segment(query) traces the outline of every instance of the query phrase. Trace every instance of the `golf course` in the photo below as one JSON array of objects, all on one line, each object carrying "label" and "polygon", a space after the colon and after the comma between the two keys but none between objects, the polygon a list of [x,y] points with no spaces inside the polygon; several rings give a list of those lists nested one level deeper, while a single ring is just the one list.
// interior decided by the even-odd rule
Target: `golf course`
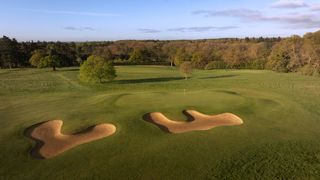
[{"label": "golf course", "polygon": [[[97,83],[87,83],[79,81],[79,67],[58,68],[56,72],[49,68],[38,69],[30,68],[0,69],[0,120],[2,127],[0,134],[0,179],[158,179],[320,179],[320,78],[313,76],[304,76],[297,73],[279,73],[267,70],[194,70],[190,78],[185,79],[176,67],[164,66],[140,66],[116,66],[117,78],[111,82]],[[79,145],[48,159],[35,158],[31,153],[38,142],[28,136],[26,130],[36,124],[52,120],[62,120],[61,134],[73,134],[98,124],[113,124],[116,129],[112,135]],[[194,110],[207,115],[216,115],[226,113],[232,113],[244,121],[235,126],[224,126],[203,130],[195,130],[176,134],[165,131],[144,118],[146,114],[157,112],[174,121],[185,121],[189,118],[182,112],[186,110]]]}]

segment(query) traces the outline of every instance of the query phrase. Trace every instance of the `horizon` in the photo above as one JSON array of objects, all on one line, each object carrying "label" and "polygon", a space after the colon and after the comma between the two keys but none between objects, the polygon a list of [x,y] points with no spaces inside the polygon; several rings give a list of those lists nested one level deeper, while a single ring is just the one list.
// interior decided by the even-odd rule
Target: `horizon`
[{"label": "horizon", "polygon": [[182,1],[184,0],[156,0],[151,2],[146,0],[130,1],[124,0],[103,2],[96,0],[89,2],[72,0],[66,2],[59,0],[52,2],[45,2],[38,0],[31,0],[27,2],[20,0],[5,0],[0,8],[0,20],[4,23],[0,28],[0,35],[4,35],[22,41],[100,42],[107,41],[132,40],[197,40],[252,37],[256,38],[263,37],[280,37],[285,38],[294,35],[303,35],[308,32],[314,32],[320,29],[320,3],[313,0],[267,0],[258,2],[251,0],[242,0],[238,1],[228,0],[220,2],[215,2],[207,0],[196,1],[192,0]]},{"label": "horizon", "polygon": [[[7,38],[18,40],[16,41],[20,43],[25,42],[46,42],[50,43],[50,42],[54,43],[58,42],[67,43],[100,43],[109,42],[128,41],[196,41],[215,40],[236,39],[242,40],[246,38],[253,39],[265,38],[263,39],[272,38],[282,38],[280,39],[290,38],[290,37],[295,35],[295,34],[284,37],[279,36],[277,37],[262,37],[264,36],[256,37],[229,37],[215,38],[197,39],[156,39],[128,39],[110,40],[96,40],[74,41],[52,40],[32,40],[20,41],[15,38],[16,37],[12,37],[5,35],[0,36],[3,37],[9,37]],[[313,33],[312,31],[311,33]]]}]

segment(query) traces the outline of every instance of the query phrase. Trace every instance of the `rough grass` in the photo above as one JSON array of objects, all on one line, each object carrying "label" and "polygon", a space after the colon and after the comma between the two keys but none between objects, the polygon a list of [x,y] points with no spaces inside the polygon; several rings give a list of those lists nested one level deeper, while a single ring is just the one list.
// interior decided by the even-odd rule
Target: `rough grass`
[{"label": "rough grass", "polygon": [[[320,130],[320,78],[302,76],[295,74],[281,74],[268,71],[234,70],[195,71],[191,79],[184,80],[177,69],[169,67],[151,66],[117,67],[118,77],[116,81],[99,85],[90,85],[78,82],[78,68],[66,68],[53,72],[49,69],[28,69],[0,70],[0,120],[2,127],[0,134],[0,179],[123,179],[283,179],[320,179],[320,167],[319,162],[320,145],[318,141]],[[80,146],[50,160],[38,160],[31,157],[29,153],[35,142],[24,136],[24,130],[31,125],[53,119],[64,119],[63,133],[73,132],[97,123],[114,123],[117,127],[116,135]],[[158,128],[142,119],[145,113],[157,111],[164,112],[169,118],[183,119],[182,110],[192,108],[208,114],[231,112],[241,117],[244,121],[244,125],[235,127],[222,127],[202,132],[194,132],[175,135],[165,133]]]}]

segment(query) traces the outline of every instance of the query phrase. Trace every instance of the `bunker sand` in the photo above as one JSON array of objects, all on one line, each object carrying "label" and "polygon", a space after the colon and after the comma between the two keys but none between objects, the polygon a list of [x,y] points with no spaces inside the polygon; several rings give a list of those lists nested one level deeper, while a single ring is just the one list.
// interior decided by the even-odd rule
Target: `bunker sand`
[{"label": "bunker sand", "polygon": [[39,158],[44,158],[46,159],[51,158],[79,145],[86,143],[106,137],[111,135],[116,132],[116,127],[111,124],[101,124],[94,126],[88,128],[80,132],[69,135],[61,134],[61,128],[63,124],[63,120],[52,120],[32,126],[26,130],[26,135],[36,141],[37,145],[32,149],[31,153],[34,157]]},{"label": "bunker sand", "polygon": [[226,113],[215,115],[206,115],[194,110],[187,110],[182,112],[188,117],[188,121],[175,121],[168,118],[163,114],[159,112],[155,112],[147,114],[144,117],[145,120],[152,123],[157,125],[158,127],[167,132],[172,133],[181,133],[200,130],[208,130],[216,127],[223,126],[232,126],[239,125],[243,124],[243,123],[242,119],[235,115],[231,113]]}]

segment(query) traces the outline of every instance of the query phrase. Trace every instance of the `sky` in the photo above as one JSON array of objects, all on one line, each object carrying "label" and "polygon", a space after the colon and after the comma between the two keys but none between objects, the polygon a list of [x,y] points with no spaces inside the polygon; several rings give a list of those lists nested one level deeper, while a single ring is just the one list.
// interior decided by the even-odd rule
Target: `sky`
[{"label": "sky", "polygon": [[308,32],[312,32],[320,30],[320,0],[0,0],[0,35],[4,35],[15,38],[19,41],[41,40],[52,41],[107,41],[112,40],[135,39],[139,40],[144,39],[174,40],[175,39],[195,39],[261,37],[286,37],[292,35],[302,35]]}]

